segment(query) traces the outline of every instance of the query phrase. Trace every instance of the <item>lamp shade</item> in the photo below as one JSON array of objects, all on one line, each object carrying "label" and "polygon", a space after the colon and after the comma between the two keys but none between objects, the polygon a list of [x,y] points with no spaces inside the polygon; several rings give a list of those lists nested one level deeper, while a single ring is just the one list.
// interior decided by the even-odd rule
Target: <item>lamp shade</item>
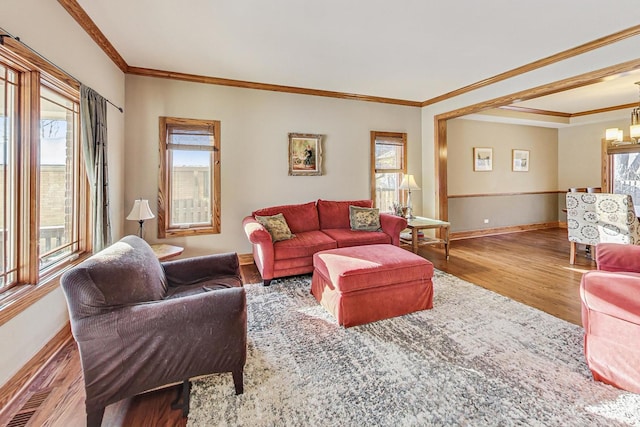
[{"label": "lamp shade", "polygon": [[405,190],[420,190],[420,188],[416,183],[413,175],[409,174],[405,174],[403,178],[399,188]]},{"label": "lamp shade", "polygon": [[630,136],[633,138],[640,138],[640,124],[630,125]]},{"label": "lamp shade", "polygon": [[132,220],[143,221],[149,219],[154,218],[154,216],[150,209],[149,205],[148,200],[144,199],[135,200],[133,208],[129,214],[126,218],[128,220]]},{"label": "lamp shade", "polygon": [[605,139],[609,141],[618,140],[619,138],[619,129],[617,128],[607,128],[605,132]]}]

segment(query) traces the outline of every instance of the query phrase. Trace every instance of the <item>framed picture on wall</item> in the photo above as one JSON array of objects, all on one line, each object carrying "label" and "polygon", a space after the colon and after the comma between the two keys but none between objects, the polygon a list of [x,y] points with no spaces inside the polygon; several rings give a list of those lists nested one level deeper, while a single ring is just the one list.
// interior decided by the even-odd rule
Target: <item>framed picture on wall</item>
[{"label": "framed picture on wall", "polygon": [[492,171],[493,163],[493,148],[477,147],[473,147],[473,171]]},{"label": "framed picture on wall", "polygon": [[289,176],[306,176],[322,175],[322,135],[314,134],[289,133],[289,152],[288,156],[289,166]]},{"label": "framed picture on wall", "polygon": [[516,172],[525,172],[529,171],[529,161],[530,151],[528,150],[512,149],[512,170]]}]

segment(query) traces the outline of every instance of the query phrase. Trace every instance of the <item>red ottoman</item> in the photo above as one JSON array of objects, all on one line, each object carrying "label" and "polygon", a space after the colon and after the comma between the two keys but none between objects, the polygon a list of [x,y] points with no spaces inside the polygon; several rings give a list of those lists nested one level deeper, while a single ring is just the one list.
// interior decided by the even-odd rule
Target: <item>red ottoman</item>
[{"label": "red ottoman", "polygon": [[433,266],[429,261],[413,253],[390,244],[378,244],[334,249],[318,252],[313,255],[314,270],[312,280],[311,293],[337,320],[339,324],[349,327],[432,308],[433,304],[433,288],[432,284]]}]

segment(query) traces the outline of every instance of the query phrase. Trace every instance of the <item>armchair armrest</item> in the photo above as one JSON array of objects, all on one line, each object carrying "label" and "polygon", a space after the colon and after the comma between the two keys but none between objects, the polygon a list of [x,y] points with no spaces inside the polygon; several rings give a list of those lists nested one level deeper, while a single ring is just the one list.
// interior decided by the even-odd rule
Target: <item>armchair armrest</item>
[{"label": "armchair armrest", "polygon": [[175,286],[186,285],[195,283],[210,279],[221,277],[236,277],[241,284],[239,261],[236,253],[224,253],[176,260],[161,263],[164,269],[166,277],[170,285]]},{"label": "armchair armrest", "polygon": [[[75,325],[74,336],[78,342],[83,363],[87,396],[87,408],[99,408],[128,396],[197,376],[219,372],[232,372],[243,368],[246,358],[246,330],[247,326],[246,299],[244,288],[238,287],[213,291],[185,297],[117,307],[111,312],[91,318],[85,318]],[[99,381],[103,378],[109,378],[109,381]]]},{"label": "armchair armrest", "polygon": [[609,315],[628,322],[640,325],[640,299],[636,296],[640,294],[640,274],[636,273],[599,271],[589,271],[583,275],[580,288],[580,293],[583,304],[583,313],[585,308],[591,311],[608,314]]},{"label": "armchair armrest", "polygon": [[640,272],[640,246],[626,244],[612,243],[599,243],[596,247],[596,261],[598,270],[606,271],[610,271]]},{"label": "armchair armrest", "polygon": [[399,237],[402,230],[406,228],[407,224],[407,220],[402,217],[386,213],[380,213],[380,222],[382,230],[392,238],[392,244],[398,246],[400,243]]}]

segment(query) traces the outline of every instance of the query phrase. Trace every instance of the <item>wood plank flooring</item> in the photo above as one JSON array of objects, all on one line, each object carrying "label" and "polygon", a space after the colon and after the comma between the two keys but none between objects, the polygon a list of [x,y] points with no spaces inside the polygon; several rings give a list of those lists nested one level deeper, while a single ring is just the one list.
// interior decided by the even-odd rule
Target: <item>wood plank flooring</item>
[{"label": "wood plank flooring", "polygon": [[[442,247],[422,247],[419,253],[433,263],[435,267],[468,281],[529,305],[576,324],[580,324],[580,303],[578,289],[582,273],[595,268],[595,264],[581,253],[573,267],[569,265],[569,246],[565,229],[549,229],[452,241],[450,259],[446,261]],[[85,425],[84,392],[79,356],[75,342],[69,341],[53,360],[11,404],[0,412],[0,426],[7,426],[18,415],[22,416],[23,422],[14,424],[22,426],[38,426],[69,427]],[[134,426],[186,426],[186,420],[182,419],[179,411],[171,411],[170,406],[177,389],[172,387],[121,401],[106,408],[103,425],[107,427]],[[254,265],[242,266],[242,275],[245,283],[256,283],[262,280]]]}]

